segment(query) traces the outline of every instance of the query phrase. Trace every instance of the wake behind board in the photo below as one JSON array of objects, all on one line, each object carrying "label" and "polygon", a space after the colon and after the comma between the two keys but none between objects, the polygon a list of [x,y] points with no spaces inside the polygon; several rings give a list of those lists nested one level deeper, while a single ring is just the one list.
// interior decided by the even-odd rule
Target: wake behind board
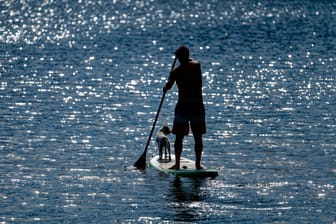
[{"label": "wake behind board", "polygon": [[149,164],[155,169],[161,172],[178,176],[185,177],[201,178],[204,177],[213,177],[218,176],[218,171],[215,169],[209,169],[202,165],[203,169],[199,169],[199,170],[195,169],[195,162],[189,159],[182,157],[181,156],[180,163],[180,168],[179,170],[169,169],[171,167],[175,164],[175,156],[171,154],[171,160],[166,159],[162,159],[160,160],[158,155],[157,155],[150,160]]}]

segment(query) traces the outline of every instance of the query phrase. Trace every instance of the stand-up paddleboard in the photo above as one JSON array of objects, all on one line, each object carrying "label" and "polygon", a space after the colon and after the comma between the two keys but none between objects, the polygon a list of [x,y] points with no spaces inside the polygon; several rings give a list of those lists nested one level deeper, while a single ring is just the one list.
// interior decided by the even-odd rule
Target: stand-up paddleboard
[{"label": "stand-up paddleboard", "polygon": [[149,164],[155,169],[161,172],[178,176],[185,177],[201,178],[202,177],[213,177],[218,176],[218,171],[215,169],[209,169],[202,165],[203,169],[198,169],[198,171],[195,167],[195,162],[189,159],[182,157],[181,156],[180,163],[180,168],[179,170],[171,169],[168,168],[172,167],[175,163],[175,156],[171,154],[171,160],[166,159],[162,159],[160,160],[158,155],[157,155],[150,160]]}]

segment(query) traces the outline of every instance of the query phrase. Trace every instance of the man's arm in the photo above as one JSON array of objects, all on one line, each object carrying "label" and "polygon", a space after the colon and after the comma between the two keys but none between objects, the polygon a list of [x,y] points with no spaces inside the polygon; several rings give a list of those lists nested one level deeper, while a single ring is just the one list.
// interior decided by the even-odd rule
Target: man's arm
[{"label": "man's arm", "polygon": [[173,84],[174,84],[174,80],[172,78],[172,71],[169,76],[168,81],[163,88],[163,90],[165,93],[172,88]]}]

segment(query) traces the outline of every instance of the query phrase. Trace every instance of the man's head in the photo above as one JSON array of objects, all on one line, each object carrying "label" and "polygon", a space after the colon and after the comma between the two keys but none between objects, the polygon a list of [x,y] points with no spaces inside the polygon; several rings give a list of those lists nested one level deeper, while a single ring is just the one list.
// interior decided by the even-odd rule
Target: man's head
[{"label": "man's head", "polygon": [[179,47],[175,52],[176,57],[177,57],[180,62],[180,63],[184,63],[189,61],[189,49],[187,47],[183,46]]}]

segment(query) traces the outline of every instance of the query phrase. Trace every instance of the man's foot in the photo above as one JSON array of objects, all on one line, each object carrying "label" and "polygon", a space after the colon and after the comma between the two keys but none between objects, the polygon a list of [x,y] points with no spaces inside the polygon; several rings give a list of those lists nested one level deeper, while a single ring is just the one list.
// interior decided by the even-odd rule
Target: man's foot
[{"label": "man's foot", "polygon": [[177,166],[176,164],[169,168],[170,169],[175,170],[179,170],[180,169],[179,166]]},{"label": "man's foot", "polygon": [[196,169],[199,170],[203,169],[203,167],[199,165],[200,166],[196,166]]}]

